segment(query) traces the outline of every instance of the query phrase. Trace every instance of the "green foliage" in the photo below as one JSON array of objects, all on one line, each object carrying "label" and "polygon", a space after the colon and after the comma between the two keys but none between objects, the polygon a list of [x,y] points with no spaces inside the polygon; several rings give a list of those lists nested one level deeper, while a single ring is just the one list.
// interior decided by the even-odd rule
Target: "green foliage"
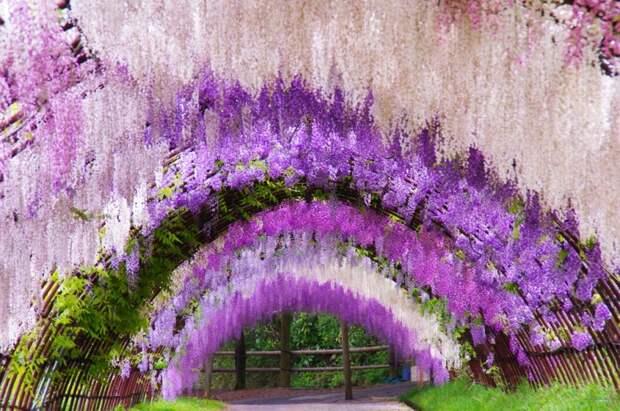
[{"label": "green foliage", "polygon": [[593,251],[596,246],[598,242],[596,238],[597,237],[593,235],[589,237],[583,242],[580,242],[576,245],[578,245],[579,256],[582,261],[588,261],[588,257],[587,253]]},{"label": "green foliage", "polygon": [[466,378],[462,377],[441,386],[430,386],[417,388],[403,397],[407,399],[420,409],[427,411],[492,411],[498,410],[513,411],[539,410],[544,411],[603,411],[620,409],[620,398],[612,389],[593,384],[580,388],[558,384],[540,389],[534,389],[525,383],[520,384],[515,392],[507,392],[499,388],[492,388],[473,383]]},{"label": "green foliage", "polygon": [[[341,348],[339,319],[326,314],[296,313],[293,317],[291,328],[291,349],[320,349]],[[246,350],[268,351],[279,349],[279,320],[276,319],[245,331]],[[317,388],[338,387],[343,385],[342,372],[309,372],[305,373],[293,373],[292,382],[293,387]],[[342,355],[331,355],[311,356],[305,355],[294,358],[293,367],[342,366]],[[356,385],[362,386],[382,382],[387,376],[387,370],[374,370],[354,371],[351,381]],[[381,345],[380,341],[366,334],[362,327],[350,326],[349,339],[351,347]],[[351,355],[353,365],[382,364],[388,363],[388,355],[386,351],[375,353],[355,353]],[[247,387],[268,387],[277,385],[277,374],[265,373],[247,373],[246,378]],[[247,356],[247,367],[279,367],[279,357]],[[234,374],[214,374],[212,387],[230,389],[234,388]],[[214,368],[234,368],[233,357],[216,357]],[[225,350],[235,350],[232,342],[221,349]]]},{"label": "green foliage", "polygon": [[561,268],[569,254],[568,250],[563,248],[559,251],[555,264],[556,268]]},{"label": "green foliage", "polygon": [[508,212],[516,216],[513,225],[513,229],[512,233],[513,239],[518,240],[520,237],[520,228],[523,223],[525,219],[525,215],[524,211],[525,209],[525,205],[522,199],[517,197],[510,202],[508,206]]},{"label": "green foliage", "polygon": [[[291,346],[295,349],[324,349],[341,347],[340,321],[336,317],[325,314],[297,313],[294,317],[291,327]],[[293,375],[292,384],[296,387],[339,387],[344,383],[342,372],[314,373],[299,373]],[[294,367],[313,367],[336,366],[342,366],[342,355],[336,354],[328,356],[301,356],[294,359]],[[387,370],[370,370],[368,371],[355,371],[352,376],[353,385],[369,385],[383,381],[387,376]],[[382,343],[374,337],[366,334],[363,328],[352,325],[349,331],[349,345],[354,347],[380,345]],[[352,365],[380,364],[389,362],[387,352],[379,352],[377,353],[357,353],[351,354]]]},{"label": "green foliage", "polygon": [[168,186],[161,188],[158,192],[158,198],[159,200],[163,200],[169,198],[171,198],[174,193],[174,187],[172,186]]},{"label": "green foliage", "polygon": [[594,306],[604,301],[602,297],[599,293],[595,292],[592,297],[591,302],[592,306]]},{"label": "green foliage", "polygon": [[8,370],[9,375],[22,375],[22,383],[28,391],[32,394],[34,393],[34,384],[36,381],[35,377],[45,362],[45,358],[37,354],[36,338],[38,329],[33,331],[23,336],[14,351]]},{"label": "green foliage", "polygon": [[519,295],[520,291],[518,286],[516,283],[512,282],[508,282],[503,285],[502,288],[508,292],[517,295]]},{"label": "green foliage", "polygon": [[153,234],[151,241],[135,236],[128,242],[127,251],[139,246],[141,256],[151,256],[142,260],[141,274],[136,285],[129,284],[125,264],[121,263],[117,269],[102,266],[84,267],[77,273],[60,278],[57,272],[52,275],[50,280],[59,282],[59,291],[53,303],[49,324],[52,340],[50,353],[46,358],[40,351],[30,347],[29,342],[38,338],[39,330],[35,329],[20,340],[9,370],[12,375],[22,375],[26,386],[32,391],[37,376],[47,361],[56,361],[60,366],[54,369],[52,379],[72,373],[75,369],[67,366],[70,360],[87,358],[86,351],[92,348],[80,343],[88,339],[101,342],[94,351],[89,351],[87,367],[90,375],[96,377],[106,376],[105,371],[109,371],[111,360],[124,354],[121,342],[147,327],[149,322],[144,314],[144,308],[157,292],[170,286],[170,275],[180,262],[190,257],[198,245],[196,224],[185,210],[178,210],[170,215]]},{"label": "green foliage", "polygon": [[161,400],[150,402],[141,403],[131,408],[131,410],[136,411],[192,411],[196,410],[209,411],[216,411],[224,409],[225,404],[219,401],[195,398],[180,398],[172,402]]},{"label": "green foliage", "polygon": [[465,334],[469,329],[469,325],[462,325],[460,326],[455,326],[452,333],[454,337],[459,343],[460,356],[464,361],[465,364],[471,359],[476,357],[476,352],[473,346],[468,339],[464,338]]},{"label": "green foliage", "polygon": [[496,387],[503,391],[507,391],[508,387],[502,371],[498,366],[494,364],[483,371],[490,376],[492,380]]},{"label": "green foliage", "polygon": [[[243,190],[243,196],[239,201],[232,205],[241,218],[247,220],[251,217],[250,212],[253,211],[263,210],[271,206],[278,204],[279,200],[277,194],[286,193],[286,187],[282,181],[277,181],[267,180],[262,182],[254,184],[253,188],[247,188]],[[234,221],[234,216],[232,216]]]},{"label": "green foliage", "polygon": [[327,198],[323,190],[319,188],[308,189],[305,184],[299,183],[288,187],[283,180],[277,180],[265,179],[265,180],[254,183],[253,186],[244,188],[241,192],[241,196],[235,190],[225,189],[218,193],[218,204],[220,213],[224,216],[224,219],[230,222],[240,219],[249,220],[252,214],[269,208],[279,204],[282,200],[289,199],[299,199],[306,198],[323,199]]},{"label": "green foliage", "polygon": [[180,174],[177,173],[172,184],[168,186],[162,187],[158,192],[157,196],[160,201],[169,198],[173,197],[175,191],[183,185],[183,182]]},{"label": "green foliage", "polygon": [[420,310],[422,314],[434,314],[439,321],[440,328],[443,332],[447,332],[447,326],[451,319],[452,318],[447,308],[447,300],[435,297],[434,297],[422,302],[421,301]]},{"label": "green foliage", "polygon": [[463,250],[456,247],[454,253],[457,258],[461,260],[466,260],[466,256]]},{"label": "green foliage", "polygon": [[83,221],[91,221],[94,217],[94,215],[86,210],[81,209],[74,207],[70,207],[70,210],[73,216],[77,219]]},{"label": "green foliage", "polygon": [[584,243],[585,248],[586,248],[589,250],[591,250],[596,246],[597,242],[596,236],[592,235],[593,236],[588,237]]},{"label": "green foliage", "polygon": [[167,363],[166,361],[162,356],[155,361],[153,366],[155,370],[162,370],[166,368],[167,368]]}]

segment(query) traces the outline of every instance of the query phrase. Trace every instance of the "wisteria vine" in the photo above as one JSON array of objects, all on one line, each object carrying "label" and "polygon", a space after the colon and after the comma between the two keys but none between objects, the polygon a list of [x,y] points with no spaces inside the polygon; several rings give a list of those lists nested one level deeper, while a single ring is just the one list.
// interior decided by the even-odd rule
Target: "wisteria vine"
[{"label": "wisteria vine", "polygon": [[[474,344],[480,344],[488,338],[480,324],[479,319],[496,331],[503,331],[512,335],[523,327],[531,327],[532,341],[549,349],[557,349],[558,338],[555,334],[543,333],[530,317],[523,314],[529,310],[522,298],[504,287],[496,289],[482,288],[472,281],[472,269],[459,256],[459,248],[450,247],[437,233],[411,230],[390,218],[371,211],[361,212],[353,206],[335,202],[306,202],[284,203],[275,209],[257,214],[250,221],[232,224],[222,238],[199,251],[190,263],[182,267],[176,277],[180,286],[171,297],[159,303],[163,307],[154,318],[154,326],[149,343],[151,350],[163,346],[175,347],[184,339],[172,333],[178,316],[187,315],[186,306],[205,290],[221,288],[228,291],[230,285],[243,287],[247,280],[231,276],[231,272],[261,273],[270,272],[288,272],[271,265],[270,258],[294,232],[318,242],[328,241],[327,249],[337,248],[329,238],[335,235],[342,241],[352,241],[403,268],[410,276],[401,276],[399,280],[411,287],[423,287],[446,300],[448,310],[460,324],[466,324],[471,330]],[[567,343],[581,350],[586,348],[593,342],[587,333],[576,332]],[[610,319],[610,314],[604,304],[597,304],[597,331]],[[299,261],[316,261],[316,256],[297,244],[296,249],[305,251],[298,255]],[[512,347],[524,366],[529,363],[519,344],[513,343]],[[243,249],[255,250],[249,261]],[[190,331],[194,326],[194,322],[189,321]],[[246,258],[240,260],[239,253]],[[492,333],[487,336],[492,339]]]}]

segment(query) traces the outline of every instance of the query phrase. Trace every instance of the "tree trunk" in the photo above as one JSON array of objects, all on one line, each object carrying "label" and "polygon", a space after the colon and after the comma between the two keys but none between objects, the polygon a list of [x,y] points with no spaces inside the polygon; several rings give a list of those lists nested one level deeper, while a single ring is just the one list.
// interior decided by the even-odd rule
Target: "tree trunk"
[{"label": "tree trunk", "polygon": [[395,378],[399,376],[398,361],[396,352],[390,346],[389,351],[389,363],[390,367],[389,372],[389,377],[391,378]]}]

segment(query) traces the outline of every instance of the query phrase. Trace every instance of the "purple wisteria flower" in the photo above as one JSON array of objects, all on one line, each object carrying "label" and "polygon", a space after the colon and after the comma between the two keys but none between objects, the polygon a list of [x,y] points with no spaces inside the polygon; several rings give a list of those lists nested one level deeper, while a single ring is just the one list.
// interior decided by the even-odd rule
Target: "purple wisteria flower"
[{"label": "purple wisteria flower", "polygon": [[486,336],[485,327],[481,325],[473,325],[470,330],[474,346],[476,346],[482,344],[486,341]]},{"label": "purple wisteria flower", "polygon": [[556,338],[555,338],[549,342],[549,348],[553,351],[558,350],[560,347],[561,349],[562,344],[560,340]]},{"label": "purple wisteria flower", "polygon": [[545,340],[544,334],[541,332],[540,327],[536,326],[530,332],[530,340],[533,345],[543,345]]},{"label": "purple wisteria flower", "polygon": [[131,364],[128,360],[124,360],[121,366],[121,372],[120,374],[123,379],[127,379],[129,376],[131,372]]},{"label": "purple wisteria flower", "polygon": [[151,368],[150,365],[150,358],[149,354],[145,351],[142,352],[142,357],[140,362],[138,365],[138,369],[140,373],[144,374]]},{"label": "purple wisteria flower", "polygon": [[493,366],[495,361],[494,354],[493,352],[489,352],[485,361],[485,366],[489,368]]},{"label": "purple wisteria flower", "polygon": [[594,329],[598,331],[602,331],[604,329],[606,322],[612,318],[612,315],[609,309],[605,303],[601,302],[596,305],[594,320]]},{"label": "purple wisteria flower", "polygon": [[134,246],[131,252],[127,255],[126,260],[126,267],[129,284],[132,286],[136,284],[140,266],[140,254],[138,246]]},{"label": "purple wisteria flower", "polygon": [[590,334],[586,332],[576,332],[571,335],[571,345],[579,351],[583,351],[589,347],[594,343]]}]

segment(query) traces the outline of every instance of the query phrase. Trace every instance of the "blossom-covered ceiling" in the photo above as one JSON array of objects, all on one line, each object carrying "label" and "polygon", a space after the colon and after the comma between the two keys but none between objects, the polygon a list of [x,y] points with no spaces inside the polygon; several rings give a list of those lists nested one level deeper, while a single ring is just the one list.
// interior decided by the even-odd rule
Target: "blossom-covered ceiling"
[{"label": "blossom-covered ceiling", "polygon": [[[158,316],[170,301],[184,301],[174,315],[187,314],[183,289],[159,300],[162,307],[140,306],[149,268],[162,257],[153,244],[163,243],[182,254],[193,250],[178,227],[164,235],[161,230],[178,216],[198,222],[198,241],[217,244],[210,258],[222,258],[234,266],[237,253],[281,252],[255,240],[257,235],[272,236],[263,226],[205,224],[205,215],[265,223],[284,237],[306,231],[307,238],[297,242],[309,260],[323,254],[310,246],[337,210],[357,225],[332,227],[328,246],[350,248],[372,260],[379,275],[386,264],[399,272],[393,284],[420,298],[445,299],[452,329],[468,326],[475,345],[494,342],[495,332],[509,337],[511,350],[534,381],[542,376],[528,356],[532,346],[547,350],[596,348],[617,310],[599,286],[612,280],[620,259],[620,166],[619,3],[613,1],[513,2],[489,0],[386,2],[178,2],[0,1],[0,219],[0,319],[0,349],[8,353],[47,316],[48,284],[77,277],[85,290],[97,290],[99,272],[127,274],[128,300],[150,315],[150,331],[157,330]],[[317,279],[291,262],[276,278],[239,271],[238,294],[219,307],[201,304],[224,318],[243,312],[245,325],[264,317],[262,311],[249,315],[243,295],[258,299],[281,282],[308,290],[308,301],[290,295],[264,309],[329,307],[318,292],[327,280],[335,295],[346,295],[360,307],[375,307],[367,295],[345,281]],[[169,336],[171,350],[211,330],[207,321],[201,329],[188,319],[189,331]],[[174,394],[196,358],[176,357],[182,374],[169,371],[167,385]],[[210,262],[188,275],[201,281],[230,269]],[[217,243],[241,234],[246,239],[219,256]],[[148,357],[155,349],[141,333],[132,342]],[[558,308],[569,315],[573,327],[564,334]],[[385,299],[375,313],[382,318],[395,310]],[[335,197],[370,212],[360,218]],[[398,324],[376,332],[403,337]],[[449,347],[430,356],[445,365]],[[303,199],[316,207],[309,210],[285,201]],[[350,271],[360,270],[350,253],[330,257],[351,259]],[[364,319],[363,309],[336,313]],[[193,347],[198,358],[218,348]],[[286,220],[273,220],[269,213],[275,206]],[[173,258],[163,266],[173,268],[181,262]],[[239,331],[231,327],[219,343]],[[157,295],[158,284],[147,289]]]}]

